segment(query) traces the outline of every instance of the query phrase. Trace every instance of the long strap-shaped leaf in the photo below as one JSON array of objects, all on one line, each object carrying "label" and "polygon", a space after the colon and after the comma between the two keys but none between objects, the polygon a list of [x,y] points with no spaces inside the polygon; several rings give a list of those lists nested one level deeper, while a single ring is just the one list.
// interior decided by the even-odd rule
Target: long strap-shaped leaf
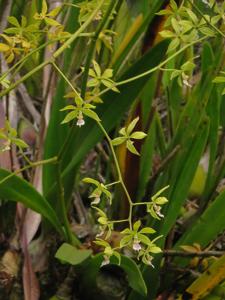
[{"label": "long strap-shaped leaf", "polygon": [[225,255],[222,256],[222,257],[217,260],[198,278],[190,285],[186,291],[191,295],[191,299],[194,300],[202,299],[202,297],[203,297],[207,294],[223,280],[224,280],[225,276]]},{"label": "long strap-shaped leaf", "polygon": [[[15,175],[9,178],[1,183],[0,184],[0,198],[3,199],[3,198],[12,201],[23,203],[27,207],[39,213],[49,221],[57,230],[59,232],[63,235],[63,231],[55,212],[44,197],[33,188],[33,186],[26,181]],[[13,174],[3,169],[0,169],[0,181],[11,174]]]},{"label": "long strap-shaped leaf", "polygon": [[202,247],[206,246],[212,240],[225,229],[225,212],[224,208],[225,198],[225,191],[223,191],[212,203],[206,210],[202,215],[183,236],[179,241],[176,246],[177,247],[180,245],[187,245],[195,243],[199,243]]}]

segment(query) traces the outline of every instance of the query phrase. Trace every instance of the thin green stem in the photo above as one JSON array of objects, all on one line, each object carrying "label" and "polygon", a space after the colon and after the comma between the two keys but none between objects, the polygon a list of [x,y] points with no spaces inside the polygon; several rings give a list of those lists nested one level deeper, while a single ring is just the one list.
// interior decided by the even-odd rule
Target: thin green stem
[{"label": "thin green stem", "polygon": [[72,244],[73,242],[73,238],[74,238],[71,230],[67,215],[66,205],[65,204],[64,189],[62,181],[61,174],[60,162],[58,160],[57,165],[57,179],[59,203],[62,215],[63,222],[66,234],[67,240],[68,242]]},{"label": "thin green stem", "polygon": [[[112,84],[112,87],[116,87],[132,82],[141,78],[147,76],[163,67],[163,66],[169,62],[177,56],[183,52],[188,48],[196,44],[197,43],[201,42],[207,38],[208,37],[203,37],[186,45],[173,54],[156,66],[147,71],[133,77],[131,77],[125,80]],[[105,89],[98,94],[88,100],[90,101],[94,100],[96,97],[100,97],[101,96],[113,88],[110,87]]]},{"label": "thin green stem", "polygon": [[132,222],[133,208],[133,203],[130,203],[129,212],[129,217],[128,215],[129,222],[129,226],[132,231]]},{"label": "thin green stem", "polygon": [[[98,38],[98,36],[100,32],[98,34],[98,29],[97,29],[92,41],[91,44],[86,63],[82,82],[81,93],[81,98],[85,98],[86,89],[88,74],[95,45],[97,39],[96,38],[96,34]],[[85,30],[101,7],[105,1],[101,1],[100,3],[93,13],[88,19],[80,28],[78,31],[74,33],[70,40],[70,44],[83,30]],[[62,156],[73,134],[73,128],[72,126],[67,136],[65,141],[62,146],[59,152],[59,159]],[[62,47],[52,56],[57,57],[61,52],[59,51],[65,51],[61,49]],[[65,80],[66,77],[62,71],[60,73]],[[67,78],[66,80],[72,88],[72,86],[73,86]],[[100,27],[104,20],[105,19],[103,19],[98,28]]]},{"label": "thin green stem", "polygon": [[[115,164],[119,180],[108,185],[106,186],[109,186],[120,183],[122,187],[129,202],[131,208],[130,209],[129,216],[128,220],[130,225],[130,228],[132,228],[132,205],[133,203],[130,196],[128,191],[123,180],[120,168],[116,155],[112,142],[112,141],[102,124],[99,122],[97,122],[97,123],[104,135],[108,141],[113,157]],[[74,91],[74,88],[72,84],[68,78],[66,76],[57,66],[53,61],[52,63],[55,68],[56,68],[59,73],[65,80]],[[58,158],[60,161],[63,151],[60,151]],[[68,138],[67,138],[63,146],[63,150],[65,148],[67,141],[68,143]],[[61,197],[61,206],[62,204],[62,199]],[[64,210],[63,207],[62,210]],[[64,217],[65,219],[65,214]]]},{"label": "thin green stem", "polygon": [[108,187],[107,188],[120,183],[120,181],[116,181],[111,183],[110,183],[104,186]]},{"label": "thin green stem", "polygon": [[130,196],[125,184],[123,180],[119,164],[112,142],[112,141],[102,124],[99,122],[97,122],[98,125],[101,130],[106,138],[109,144],[113,157],[117,172],[119,180],[120,183],[128,200],[130,207],[128,220],[129,220],[130,229],[132,229],[132,209],[133,203]]},{"label": "thin green stem", "polygon": [[171,69],[167,68],[169,69],[165,68],[161,68],[158,70],[171,72],[174,71],[180,71],[176,69]]},{"label": "thin green stem", "polygon": [[29,165],[33,164],[32,163],[29,158],[25,155],[22,148],[20,146],[19,148],[19,152],[28,164]]},{"label": "thin green stem", "polygon": [[68,79],[61,70],[56,64],[55,62],[52,62],[52,64],[54,67],[63,78],[71,88],[73,90],[77,97],[80,97],[80,95],[74,87],[72,83]]},{"label": "thin green stem", "polygon": [[118,220],[112,221],[109,222],[113,224],[118,223],[122,223],[129,222],[129,218],[125,219]]},{"label": "thin green stem", "polygon": [[146,205],[147,205],[151,202],[137,202],[132,204],[134,205],[132,206]]},{"label": "thin green stem", "polygon": [[4,178],[0,181],[0,185],[14,176],[30,168],[37,167],[41,165],[49,164],[52,163],[56,163],[57,161],[57,157],[52,157],[54,158],[45,159],[47,160],[42,160],[35,162],[33,162],[26,166],[17,170]]},{"label": "thin green stem", "polygon": [[85,98],[85,96],[87,85],[89,71],[95,49],[96,43],[99,36],[99,35],[104,27],[109,18],[115,4],[115,0],[111,0],[111,2],[102,20],[99,24],[96,30],[95,34],[92,39],[91,42],[87,57],[85,65],[84,70],[81,87],[81,97],[84,98]]},{"label": "thin green stem", "polygon": [[79,37],[93,37],[95,34],[95,32],[92,32],[88,33],[80,33]]}]

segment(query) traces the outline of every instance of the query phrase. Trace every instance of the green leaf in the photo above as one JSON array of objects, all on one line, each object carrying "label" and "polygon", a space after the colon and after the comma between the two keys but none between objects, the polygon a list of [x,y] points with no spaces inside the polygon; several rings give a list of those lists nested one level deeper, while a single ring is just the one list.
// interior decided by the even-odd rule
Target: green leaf
[{"label": "green leaf", "polygon": [[93,66],[97,76],[100,77],[101,77],[101,70],[99,65],[94,59],[93,61]]},{"label": "green leaf", "polygon": [[216,77],[213,81],[215,83],[225,83],[225,76],[223,77],[224,76],[220,76]]},{"label": "green leaf", "polygon": [[212,240],[213,240],[221,233],[225,230],[225,213],[224,209],[225,195],[225,191],[222,191],[216,198],[208,207],[202,215],[194,223],[185,233],[176,245],[176,249],[181,245],[192,245],[193,243],[197,243],[204,247]]},{"label": "green leaf", "polygon": [[186,10],[188,14],[192,21],[196,24],[198,23],[198,18],[192,10],[188,8],[186,8]]},{"label": "green leaf", "polygon": [[178,7],[175,1],[174,0],[170,0],[170,5],[173,10],[176,11],[178,10]]},{"label": "green leaf", "polygon": [[44,18],[46,19],[44,19],[46,23],[47,24],[51,26],[60,26],[60,23],[53,19],[46,17]]},{"label": "green leaf", "polygon": [[[75,102],[77,106],[77,107],[81,107],[84,101],[83,100],[81,97],[77,97],[76,95],[75,100]],[[86,105],[87,105],[87,104],[86,103]]]},{"label": "green leaf", "polygon": [[85,115],[91,118],[92,119],[93,119],[98,122],[100,122],[101,121],[97,114],[93,111],[89,109],[83,109],[82,111],[84,115]]},{"label": "green leaf", "polygon": [[181,70],[186,71],[192,71],[195,67],[196,65],[193,63],[189,61],[185,63],[181,66]]},{"label": "green leaf", "polygon": [[97,187],[100,183],[96,180],[88,177],[85,178],[81,180],[86,183],[90,183],[96,185]]},{"label": "green leaf", "polygon": [[130,258],[127,257],[123,255],[121,255],[121,260],[120,267],[126,272],[128,279],[129,284],[131,288],[143,296],[146,296],[147,294],[147,288],[141,273],[139,268],[135,262]]},{"label": "green leaf", "polygon": [[168,201],[169,200],[165,197],[160,197],[156,198],[156,200],[154,202],[159,205],[163,205],[167,203]]},{"label": "green leaf", "polygon": [[124,236],[120,241],[120,248],[124,248],[123,247],[128,245],[131,241],[133,237],[132,235],[126,235],[128,236]]},{"label": "green leaf", "polygon": [[9,23],[15,26],[16,27],[20,27],[20,25],[18,21],[15,17],[11,16],[10,15],[7,19]]},{"label": "green leaf", "polygon": [[9,50],[11,48],[7,45],[2,43],[0,43],[0,52],[5,52]]},{"label": "green leaf", "polygon": [[106,69],[103,74],[102,77],[108,78],[112,78],[113,74],[113,70],[111,69]]},{"label": "green leaf", "polygon": [[156,246],[152,246],[151,248],[150,246],[150,252],[153,253],[158,254],[156,253],[161,253],[162,252],[161,248],[160,248]]},{"label": "green leaf", "polygon": [[92,251],[90,250],[84,250],[78,249],[75,247],[67,243],[63,243],[57,251],[55,255],[55,257],[63,262],[69,263],[71,265],[78,265],[80,264],[89,258],[92,253]]},{"label": "green leaf", "polygon": [[174,33],[172,31],[166,30],[164,30],[160,32],[160,35],[164,38],[173,38],[174,37]]},{"label": "green leaf", "polygon": [[139,231],[139,233],[146,234],[152,234],[156,232],[153,228],[147,227],[144,228]]},{"label": "green leaf", "polygon": [[69,105],[67,106],[63,107],[65,108],[60,109],[60,111],[73,110],[77,108],[73,105]]},{"label": "green leaf", "polygon": [[132,121],[128,126],[127,129],[127,133],[129,136],[134,129],[136,125],[139,120],[139,117],[138,117],[133,120]]},{"label": "green leaf", "polygon": [[170,80],[172,80],[177,77],[181,75],[182,71],[178,70],[176,70],[172,72],[170,78]]},{"label": "green leaf", "polygon": [[135,139],[142,139],[146,137],[147,135],[147,134],[141,131],[137,131],[133,133],[130,135],[130,138]]},{"label": "green leaf", "polygon": [[125,142],[127,139],[126,137],[119,137],[117,138],[116,138],[112,140],[112,144],[115,146],[119,145]]},{"label": "green leaf", "polygon": [[50,221],[50,222],[56,229],[59,232],[63,235],[63,231],[60,223],[57,217],[55,212],[43,196],[36,191],[28,182],[17,176],[12,173],[2,169],[0,169],[0,183],[5,178],[13,174],[13,176],[9,178],[0,184],[0,193],[2,198],[12,201],[23,203],[27,207],[39,213],[44,217]]},{"label": "green leaf", "polygon": [[211,29],[210,28],[205,26],[206,27],[201,27],[200,26],[199,31],[205,35],[210,37],[214,37],[215,36],[215,32]]},{"label": "green leaf", "polygon": [[98,240],[93,242],[96,243],[94,244],[105,247],[110,247],[109,243],[104,240]]},{"label": "green leaf", "polygon": [[22,140],[18,138],[12,138],[11,141],[13,143],[19,147],[24,148],[30,147],[26,144],[28,143],[26,143]]},{"label": "green leaf", "polygon": [[107,218],[103,217],[99,217],[101,218],[98,218],[98,222],[103,225],[106,225],[108,222]]},{"label": "green leaf", "polygon": [[138,234],[138,238],[140,241],[146,245],[151,245],[151,242],[149,238],[143,234],[139,233]]},{"label": "green leaf", "polygon": [[[112,256],[110,260],[110,263],[118,266],[124,270],[127,276],[128,282],[131,288],[139,294],[145,297],[147,293],[147,289],[141,273],[139,268],[135,262],[131,259],[123,255],[121,255],[121,261],[119,265],[118,260],[116,257]],[[87,270],[89,270],[89,272],[85,273],[84,280],[84,287],[82,287],[91,291],[93,287],[96,285],[96,278],[97,278],[100,267],[103,260],[103,254],[99,254],[92,258],[92,259],[88,265],[87,266]],[[90,300],[92,295],[88,295]]]},{"label": "green leaf", "polygon": [[174,50],[179,46],[180,42],[181,41],[177,38],[176,38],[172,40],[168,47],[167,53],[168,51],[168,53]]},{"label": "green leaf", "polygon": [[46,0],[42,0],[42,9],[41,13],[44,15],[46,15],[48,9]]},{"label": "green leaf", "polygon": [[127,149],[132,153],[136,155],[140,155],[134,146],[132,141],[131,140],[127,140],[126,145]]},{"label": "green leaf", "polygon": [[138,229],[139,229],[141,225],[141,221],[139,220],[135,222],[133,226],[134,231],[138,231]]},{"label": "green leaf", "polygon": [[78,113],[77,110],[75,110],[67,114],[63,121],[60,123],[63,124],[67,123],[73,120],[77,117]]},{"label": "green leaf", "polygon": [[59,6],[55,8],[49,13],[48,12],[48,16],[52,17],[56,17],[59,13],[62,7],[63,6]]},{"label": "green leaf", "polygon": [[128,228],[124,229],[122,232],[121,230],[121,234],[131,234],[132,232],[132,230]]}]

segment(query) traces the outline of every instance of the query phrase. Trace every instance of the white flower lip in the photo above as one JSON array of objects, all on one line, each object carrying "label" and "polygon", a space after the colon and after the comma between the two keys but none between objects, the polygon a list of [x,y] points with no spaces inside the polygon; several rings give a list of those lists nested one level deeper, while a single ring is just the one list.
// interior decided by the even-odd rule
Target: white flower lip
[{"label": "white flower lip", "polygon": [[96,197],[91,203],[92,205],[95,204],[96,205],[100,203],[100,197]]},{"label": "white flower lip", "polygon": [[148,265],[154,268],[155,268],[153,264],[152,263],[153,257],[151,256],[149,256],[147,260]]},{"label": "white flower lip", "polygon": [[159,217],[164,218],[164,216],[161,212],[161,207],[155,204],[153,204],[155,211],[155,212]]},{"label": "white flower lip", "polygon": [[133,243],[133,250],[138,251],[140,251],[142,248],[139,241],[136,239],[135,239]]},{"label": "white flower lip", "polygon": [[106,265],[110,264],[110,260],[108,256],[104,255],[104,259],[101,264],[101,267]]},{"label": "white flower lip", "polygon": [[79,118],[77,121],[76,125],[80,127],[84,125],[85,123],[84,119],[83,118]]}]

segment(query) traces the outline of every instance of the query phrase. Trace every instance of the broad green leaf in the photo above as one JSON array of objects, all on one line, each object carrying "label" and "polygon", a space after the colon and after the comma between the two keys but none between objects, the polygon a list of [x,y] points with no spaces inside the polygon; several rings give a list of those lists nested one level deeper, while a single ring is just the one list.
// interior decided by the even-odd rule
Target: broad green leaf
[{"label": "broad green leaf", "polygon": [[56,17],[59,13],[62,7],[63,6],[57,6],[57,7],[53,9],[49,14],[48,12],[48,16],[52,17]]},{"label": "broad green leaf", "polygon": [[127,129],[127,133],[129,136],[134,129],[139,120],[139,117],[138,117],[133,120],[132,121],[128,126]]},{"label": "broad green leaf", "polygon": [[55,255],[55,257],[65,263],[67,263],[71,265],[76,265],[80,264],[88,258],[89,258],[92,253],[92,251],[90,250],[82,249],[78,249],[75,247],[67,243],[63,243],[57,251]]},{"label": "broad green leaf", "polygon": [[191,299],[196,300],[201,299],[208,294],[209,294],[212,289],[216,287],[219,283],[223,281],[225,277],[225,255],[224,255],[218,259],[213,263],[209,266],[209,268],[194,281],[186,290],[192,297]]},{"label": "broad green leaf", "polygon": [[164,30],[160,32],[160,35],[164,38],[173,38],[174,37],[174,33],[172,31],[166,30]]},{"label": "broad green leaf", "polygon": [[8,22],[16,27],[20,27],[20,25],[18,21],[15,17],[11,16],[7,18]]},{"label": "broad green leaf", "polygon": [[46,19],[44,19],[47,24],[53,26],[59,26],[60,24],[60,23],[53,19],[46,17],[44,18]]},{"label": "broad green leaf", "polygon": [[185,233],[176,245],[176,249],[180,245],[191,245],[194,243],[199,243],[203,247],[207,246],[209,242],[217,237],[221,233],[225,230],[225,212],[223,208],[225,200],[225,191],[222,191],[216,198],[208,207],[202,215],[194,223]]},{"label": "broad green leaf", "polygon": [[8,176],[13,174],[5,170],[0,169],[0,194],[2,198],[12,201],[23,203],[27,207],[39,213],[44,217],[55,227],[57,231],[63,234],[62,227],[57,217],[55,212],[43,196],[36,191],[31,184],[19,177],[15,175],[12,176],[3,182],[1,184],[1,181]]},{"label": "broad green leaf", "polygon": [[84,116],[85,115],[86,115],[92,119],[98,122],[100,122],[100,119],[97,114],[93,111],[89,109],[83,109]]},{"label": "broad green leaf", "polygon": [[126,137],[120,137],[113,139],[112,144],[115,146],[119,145],[125,142],[126,141]]},{"label": "broad green leaf", "polygon": [[44,16],[46,14],[48,9],[46,0],[42,0],[42,11],[41,11]]},{"label": "broad green leaf", "polygon": [[156,253],[161,253],[162,252],[161,248],[160,248],[156,246],[152,246],[150,249],[150,252],[153,253],[158,254]]},{"label": "broad green leaf", "polygon": [[144,228],[139,231],[139,233],[146,234],[152,234],[156,232],[153,228],[147,227]]},{"label": "broad green leaf", "polygon": [[225,83],[225,76],[221,77],[223,76],[219,76],[217,77],[212,81],[215,83]]},{"label": "broad green leaf", "polygon": [[74,111],[69,112],[61,123],[61,124],[65,124],[73,120],[77,117],[78,113],[78,111],[76,110],[72,110]]},{"label": "broad green leaf", "polygon": [[146,133],[139,131],[137,131],[133,133],[130,135],[130,138],[137,139],[142,139],[146,137],[148,135]]},{"label": "broad green leaf", "polygon": [[[136,291],[139,295],[146,296],[147,290],[146,286],[139,268],[135,262],[131,259],[123,255],[121,255],[121,261],[119,266],[118,263],[118,259],[114,257],[110,258],[110,263],[113,264],[117,265],[124,270],[127,276],[128,282],[131,288]],[[83,288],[92,290],[91,287],[94,288],[100,267],[103,260],[103,254],[99,254],[92,258],[92,259],[88,265],[87,266],[87,270],[90,270],[89,271],[85,273],[83,280],[84,280],[83,284]]]},{"label": "broad green leaf", "polygon": [[133,144],[134,143],[130,140],[127,140],[126,145],[127,149],[132,153],[136,155],[140,155]]},{"label": "broad green leaf", "polygon": [[95,185],[98,186],[99,184],[100,183],[96,180],[91,178],[89,178],[88,177],[81,180],[86,183],[90,183]]},{"label": "broad green leaf", "polygon": [[0,52],[5,52],[9,50],[11,48],[7,45],[2,43],[0,43]]},{"label": "broad green leaf", "polygon": [[128,236],[124,236],[120,241],[120,247],[123,248],[123,247],[128,245],[128,243],[129,245],[133,237],[131,236],[133,235],[126,235]]},{"label": "broad green leaf", "polygon": [[138,231],[141,225],[141,221],[139,220],[135,222],[133,226],[134,231]]}]

